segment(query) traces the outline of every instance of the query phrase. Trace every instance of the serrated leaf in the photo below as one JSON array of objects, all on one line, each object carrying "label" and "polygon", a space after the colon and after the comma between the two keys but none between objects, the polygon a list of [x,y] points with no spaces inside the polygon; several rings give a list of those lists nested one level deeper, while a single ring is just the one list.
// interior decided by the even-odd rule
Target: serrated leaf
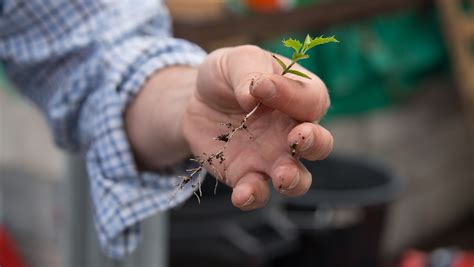
[{"label": "serrated leaf", "polygon": [[294,61],[296,61],[309,58],[309,55],[298,53],[294,53],[292,59]]},{"label": "serrated leaf", "polygon": [[291,69],[286,72],[291,73],[299,76],[310,79],[312,78],[307,75],[301,72],[296,70]]},{"label": "serrated leaf", "polygon": [[287,67],[286,64],[281,60],[279,58],[272,54],[272,56],[278,63],[282,68],[284,71]]},{"label": "serrated leaf", "polygon": [[312,40],[311,36],[308,33],[306,36],[303,44],[303,48],[301,49],[301,53],[303,53],[303,54],[308,50],[308,46],[309,46]]},{"label": "serrated leaf", "polygon": [[295,52],[299,52],[302,45],[300,41],[290,38],[286,40],[284,40],[282,41],[284,45],[285,46],[291,48],[295,50]]},{"label": "serrated leaf", "polygon": [[314,38],[307,47],[307,50],[304,51],[306,51],[316,46],[328,43],[335,42],[340,42],[333,36],[329,37],[319,36],[321,37]]}]

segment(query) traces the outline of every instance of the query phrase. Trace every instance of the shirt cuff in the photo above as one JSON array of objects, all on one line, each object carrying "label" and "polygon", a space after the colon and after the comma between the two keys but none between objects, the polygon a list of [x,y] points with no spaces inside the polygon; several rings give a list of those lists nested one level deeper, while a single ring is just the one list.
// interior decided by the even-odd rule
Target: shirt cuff
[{"label": "shirt cuff", "polygon": [[[160,211],[164,211],[181,203],[191,196],[195,189],[191,182],[178,191],[179,174],[184,174],[186,168],[181,168],[173,175],[163,175],[139,172],[135,164],[132,152],[124,130],[123,113],[126,107],[146,81],[152,74],[162,68],[173,65],[185,65],[196,66],[202,62],[206,54],[198,47],[182,40],[169,38],[168,40],[154,40],[147,46],[140,42],[131,41],[122,45],[116,53],[109,53],[108,58],[121,51],[124,53],[114,60],[130,60],[117,65],[128,67],[118,69],[110,68],[109,84],[113,86],[103,88],[87,101],[84,114],[81,119],[82,129],[87,128],[86,132],[88,136],[82,136],[83,140],[90,140],[86,154],[86,162],[89,176],[91,180],[91,189],[95,218],[95,223],[101,245],[108,256],[115,258],[120,258],[133,251],[137,246],[140,240],[140,226],[139,222],[155,214]],[[205,171],[196,179],[203,180]],[[113,57],[107,59],[113,61]]]}]

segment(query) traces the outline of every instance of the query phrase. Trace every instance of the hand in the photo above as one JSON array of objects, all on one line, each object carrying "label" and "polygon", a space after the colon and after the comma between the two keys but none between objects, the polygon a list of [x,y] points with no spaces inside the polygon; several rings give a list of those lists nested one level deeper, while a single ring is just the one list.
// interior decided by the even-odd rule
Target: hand
[{"label": "hand", "polygon": [[[323,159],[331,152],[333,144],[332,136],[328,131],[315,123],[326,113],[330,103],[326,87],[317,76],[310,74],[311,80],[292,75],[281,76],[281,67],[275,62],[270,53],[253,46],[242,46],[220,49],[210,54],[204,63],[199,67],[196,90],[189,100],[186,111],[182,118],[182,133],[194,155],[200,156],[204,153],[216,153],[225,143],[213,139],[230,130],[219,124],[228,123],[238,126],[243,117],[260,102],[263,104],[249,120],[248,131],[239,131],[225,149],[225,160],[223,164],[214,163],[213,166],[206,166],[211,173],[233,188],[232,203],[243,210],[250,210],[264,206],[269,198],[269,179],[275,188],[284,195],[295,196],[304,194],[310,188],[312,177],[308,171],[291,153],[291,145],[296,144],[297,156],[311,160]],[[302,66],[294,66],[298,70],[308,73]]]}]

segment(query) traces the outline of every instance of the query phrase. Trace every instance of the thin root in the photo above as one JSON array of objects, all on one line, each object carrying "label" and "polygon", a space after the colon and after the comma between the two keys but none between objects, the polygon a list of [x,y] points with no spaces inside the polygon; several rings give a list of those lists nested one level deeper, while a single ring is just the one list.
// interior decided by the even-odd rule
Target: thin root
[{"label": "thin root", "polygon": [[197,191],[193,191],[193,192],[196,197],[198,201],[198,204],[201,204],[200,196],[195,192]]},{"label": "thin root", "polygon": [[201,183],[199,179],[198,178],[197,184],[200,198],[201,197],[202,197],[203,194],[202,193]]},{"label": "thin root", "polygon": [[[226,166],[225,168],[225,157],[224,153],[228,145],[236,133],[241,130],[245,130],[249,135],[249,139],[253,139],[254,137],[252,133],[248,130],[247,123],[248,119],[256,112],[261,105],[259,102],[249,113],[245,115],[241,121],[239,126],[235,127],[232,123],[222,123],[220,124],[231,130],[227,133],[221,134],[214,139],[218,141],[224,142],[224,144],[220,150],[216,153],[209,154],[203,153],[204,158],[197,157],[190,160],[197,162],[200,166],[186,170],[190,174],[183,176],[181,176],[182,180],[177,186],[177,188],[172,197],[170,201],[175,197],[177,193],[184,188],[184,186],[201,173],[206,163],[211,167],[218,177],[216,177],[216,182],[214,188],[214,194],[216,194],[218,185],[219,179],[225,182],[224,178],[215,168],[213,163],[215,159],[219,164],[219,165],[223,165],[224,173],[225,177]],[[198,194],[195,190],[194,193],[200,205],[202,195],[201,183],[198,179],[197,183],[192,185],[193,188],[198,188]]]}]

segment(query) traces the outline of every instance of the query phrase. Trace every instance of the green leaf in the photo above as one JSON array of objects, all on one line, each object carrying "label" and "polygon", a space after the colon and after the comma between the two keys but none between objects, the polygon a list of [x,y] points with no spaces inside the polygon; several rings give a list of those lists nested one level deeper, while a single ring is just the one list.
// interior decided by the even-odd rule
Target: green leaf
[{"label": "green leaf", "polygon": [[[338,43],[339,42],[334,36],[328,37],[321,36],[316,38],[315,38],[311,40],[310,44],[307,46],[307,50],[304,51],[306,51],[316,46],[328,43],[334,42]],[[306,46],[306,41],[305,44]]]},{"label": "green leaf", "polygon": [[296,62],[296,61],[309,58],[309,55],[298,53],[294,53],[292,59],[292,60]]},{"label": "green leaf", "polygon": [[308,49],[308,47],[310,44],[312,40],[311,36],[308,34],[307,34],[304,41],[303,47],[301,51],[301,53],[305,54]]},{"label": "green leaf", "polygon": [[307,34],[304,42],[304,46],[305,44],[306,46],[310,44],[312,40],[311,36],[308,34]]},{"label": "green leaf", "polygon": [[286,40],[284,40],[282,41],[284,45],[285,46],[294,49],[297,54],[302,46],[301,42],[297,40],[290,38]]},{"label": "green leaf", "polygon": [[291,73],[299,76],[310,79],[312,78],[307,75],[301,72],[296,70],[291,69],[286,72]]},{"label": "green leaf", "polygon": [[282,68],[284,71],[287,67],[286,64],[281,60],[273,54],[272,55],[272,56],[278,63]]}]

